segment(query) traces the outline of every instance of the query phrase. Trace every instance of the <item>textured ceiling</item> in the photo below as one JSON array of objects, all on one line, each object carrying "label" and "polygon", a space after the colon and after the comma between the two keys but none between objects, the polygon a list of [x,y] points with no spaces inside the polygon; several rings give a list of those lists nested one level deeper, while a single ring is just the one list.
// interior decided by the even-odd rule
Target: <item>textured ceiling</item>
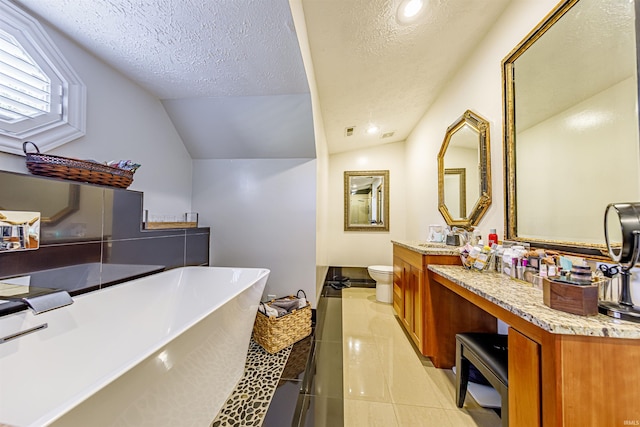
[{"label": "textured ceiling", "polygon": [[[288,0],[16,0],[16,4],[25,8],[160,98],[192,158],[313,158],[316,154],[309,89]],[[295,102],[283,95],[298,95]],[[250,116],[249,112],[262,116]]]},{"label": "textured ceiling", "polygon": [[[315,157],[310,101],[298,111],[291,110],[309,91],[288,0],[14,0],[159,97],[193,158],[222,158]],[[309,41],[329,149],[333,153],[406,139],[446,83],[503,11],[509,0],[428,0],[424,13],[411,25],[399,25],[395,17],[399,0],[302,0]],[[363,132],[368,124],[377,124],[382,132],[395,132],[391,138],[383,138]],[[269,132],[272,144],[264,144],[264,123],[271,124]],[[242,115],[243,121],[231,113],[251,110],[262,117]],[[354,136],[346,138],[343,131],[349,126],[355,126]],[[302,95],[295,102],[283,95]],[[217,124],[215,133],[210,132],[213,120]],[[195,121],[193,111],[200,111]]]},{"label": "textured ceiling", "polygon": [[86,48],[112,65],[162,99],[201,97],[247,96],[304,93],[309,92],[288,1],[283,0],[20,0],[16,3],[25,6]]},{"label": "textured ceiling", "polygon": [[[425,0],[426,8],[415,22],[409,25],[400,25],[395,18],[399,0],[303,0],[303,4],[315,74],[330,153],[340,152],[377,144],[405,140],[445,85],[508,5],[508,0]],[[365,132],[370,123],[380,128],[380,133],[370,135]],[[345,127],[356,126],[352,136],[345,136]],[[393,137],[381,139],[381,133],[395,132]]]}]

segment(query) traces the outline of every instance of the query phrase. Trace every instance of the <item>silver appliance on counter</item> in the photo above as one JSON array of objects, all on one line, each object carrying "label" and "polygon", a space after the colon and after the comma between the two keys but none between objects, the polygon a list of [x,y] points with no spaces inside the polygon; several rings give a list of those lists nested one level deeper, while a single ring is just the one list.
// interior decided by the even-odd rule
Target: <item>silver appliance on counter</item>
[{"label": "silver appliance on counter", "polygon": [[618,301],[599,301],[599,312],[612,317],[636,322],[640,322],[640,309],[633,304],[630,285],[631,277],[631,270],[636,264],[640,255],[640,203],[612,203],[607,206],[604,217],[604,223],[605,239],[609,254],[612,260],[620,265],[621,284]]}]

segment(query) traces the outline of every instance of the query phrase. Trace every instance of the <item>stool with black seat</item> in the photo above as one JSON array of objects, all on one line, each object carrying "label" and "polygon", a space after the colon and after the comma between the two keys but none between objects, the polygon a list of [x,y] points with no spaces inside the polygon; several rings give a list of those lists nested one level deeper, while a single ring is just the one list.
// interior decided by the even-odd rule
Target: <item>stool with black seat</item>
[{"label": "stool with black seat", "polygon": [[456,335],[456,404],[460,409],[464,405],[469,377],[469,363],[473,364],[499,393],[501,397],[501,412],[502,426],[507,427],[509,423],[508,418],[508,336],[494,333],[461,333]]}]

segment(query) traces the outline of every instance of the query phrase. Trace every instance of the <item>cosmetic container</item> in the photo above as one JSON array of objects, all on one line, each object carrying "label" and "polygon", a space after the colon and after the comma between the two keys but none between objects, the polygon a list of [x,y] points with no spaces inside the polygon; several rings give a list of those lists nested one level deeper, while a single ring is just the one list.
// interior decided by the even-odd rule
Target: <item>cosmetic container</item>
[{"label": "cosmetic container", "polygon": [[490,247],[493,244],[498,244],[498,237],[496,231],[496,229],[490,229],[490,232],[488,236],[488,243]]}]

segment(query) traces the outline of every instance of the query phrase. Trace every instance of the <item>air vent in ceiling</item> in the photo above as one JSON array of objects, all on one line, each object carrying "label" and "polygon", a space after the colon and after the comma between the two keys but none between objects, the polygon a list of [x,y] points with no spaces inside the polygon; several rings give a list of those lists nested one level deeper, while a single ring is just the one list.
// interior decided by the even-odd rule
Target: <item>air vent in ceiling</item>
[{"label": "air vent in ceiling", "polygon": [[345,130],[345,136],[347,136],[348,137],[353,135],[355,127],[353,126],[351,127],[346,127]]},{"label": "air vent in ceiling", "polygon": [[393,136],[395,132],[393,131],[389,132],[386,132],[381,135],[381,138],[388,138]]}]

